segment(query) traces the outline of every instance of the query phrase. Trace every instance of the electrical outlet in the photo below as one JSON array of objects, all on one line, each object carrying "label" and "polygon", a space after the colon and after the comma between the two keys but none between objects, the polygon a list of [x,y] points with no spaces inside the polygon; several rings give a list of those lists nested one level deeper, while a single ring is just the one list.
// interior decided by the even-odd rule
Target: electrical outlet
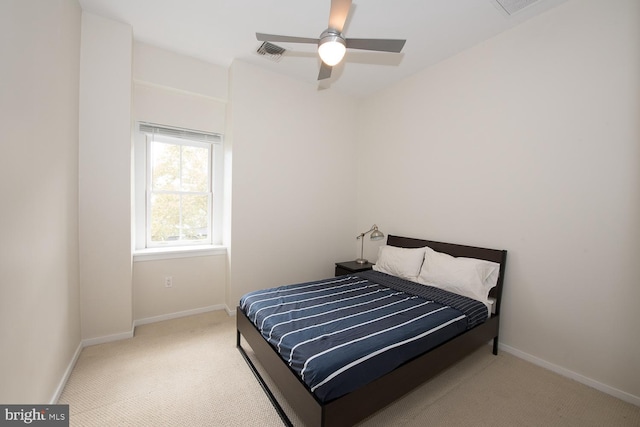
[{"label": "electrical outlet", "polygon": [[171,288],[173,284],[172,281],[172,276],[166,276],[164,280],[165,287],[167,288]]}]

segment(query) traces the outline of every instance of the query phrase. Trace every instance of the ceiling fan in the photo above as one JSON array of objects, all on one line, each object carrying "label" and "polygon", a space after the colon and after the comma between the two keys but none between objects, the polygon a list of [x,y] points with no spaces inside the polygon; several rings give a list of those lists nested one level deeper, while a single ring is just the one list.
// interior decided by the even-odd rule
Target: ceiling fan
[{"label": "ceiling fan", "polygon": [[344,56],[347,48],[356,49],[397,53],[401,52],[406,40],[394,39],[377,39],[347,38],[343,36],[342,32],[352,4],[352,0],[331,0],[331,4],[328,28],[322,32],[319,38],[308,38],[256,33],[257,40],[265,42],[281,42],[317,44],[319,56],[322,60],[318,80],[328,79],[331,75],[332,68],[340,62]]}]

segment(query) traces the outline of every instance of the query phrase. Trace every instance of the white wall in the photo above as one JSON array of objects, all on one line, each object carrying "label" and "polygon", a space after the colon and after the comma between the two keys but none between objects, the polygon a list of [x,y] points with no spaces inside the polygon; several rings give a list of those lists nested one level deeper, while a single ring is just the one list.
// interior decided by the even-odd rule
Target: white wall
[{"label": "white wall", "polygon": [[[360,118],[360,175],[358,221],[361,230],[376,222],[386,232],[509,250],[503,306],[501,341],[517,353],[579,377],[636,404],[640,401],[640,339],[640,316],[635,306],[640,299],[640,120],[640,3],[634,0],[583,0],[570,2],[437,65],[365,101]],[[381,166],[372,165],[374,158],[385,159]]]},{"label": "white wall", "polygon": [[355,222],[357,162],[354,101],[329,90],[320,91],[315,86],[302,83],[237,60],[232,64],[230,72],[230,102],[227,141],[233,150],[231,225],[231,249],[227,305],[233,310],[242,295],[249,291],[281,284],[316,279],[333,275],[334,262],[354,258],[353,246]]},{"label": "white wall", "polygon": [[130,26],[83,12],[82,17],[82,37],[80,63],[80,86],[79,219],[81,305],[82,335],[84,340],[108,336],[125,336],[132,333],[132,289],[131,196],[132,192],[131,167],[131,133],[132,31]]},{"label": "white wall", "polygon": [[134,42],[134,65],[133,74],[134,80],[158,86],[162,88],[171,88],[176,91],[181,91],[191,95],[198,95],[225,103],[228,95],[228,72],[226,68],[140,42]]},{"label": "white wall", "polygon": [[[133,105],[133,122],[142,121],[215,133],[225,133],[225,122],[228,72],[225,68],[144,44],[135,42],[133,53],[133,74],[134,82]],[[197,310],[223,307],[225,300],[226,272],[226,252],[222,250],[213,255],[201,255],[185,256],[184,252],[163,255],[163,259],[149,260],[145,256],[134,255],[133,276],[133,319],[139,321]],[[144,171],[144,157],[137,147],[134,155],[138,172]],[[163,281],[166,276],[173,277],[173,287],[166,288]],[[136,230],[139,240],[144,240],[144,230]],[[138,209],[144,211],[144,202]],[[134,137],[139,136],[134,128]],[[145,178],[141,175],[140,182]],[[144,191],[144,186],[138,190]]]},{"label": "white wall", "polygon": [[[163,319],[175,314],[190,313],[223,308],[225,299],[226,263],[226,254],[220,255],[193,256],[141,261],[134,262],[133,283],[134,320],[147,322],[155,318]],[[168,288],[164,287],[164,279],[168,276],[172,278],[172,287]]]},{"label": "white wall", "polygon": [[2,133],[0,164],[0,193],[3,199],[0,215],[0,269],[2,276],[0,290],[0,403],[52,403],[60,391],[61,381],[80,343],[80,324],[78,270],[78,91],[81,11],[75,0],[3,1],[0,5],[0,94],[0,126]]}]

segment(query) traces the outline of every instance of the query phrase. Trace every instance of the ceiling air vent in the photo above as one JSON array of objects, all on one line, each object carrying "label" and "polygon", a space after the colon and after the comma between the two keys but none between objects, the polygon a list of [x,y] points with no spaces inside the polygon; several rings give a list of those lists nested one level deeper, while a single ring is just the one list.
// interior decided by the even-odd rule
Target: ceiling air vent
[{"label": "ceiling air vent", "polygon": [[257,49],[256,53],[265,57],[273,61],[278,62],[281,58],[283,54],[286,50],[283,48],[269,42],[263,42],[261,46]]},{"label": "ceiling air vent", "polygon": [[540,0],[492,0],[496,5],[508,15],[512,15],[517,12],[539,1]]}]

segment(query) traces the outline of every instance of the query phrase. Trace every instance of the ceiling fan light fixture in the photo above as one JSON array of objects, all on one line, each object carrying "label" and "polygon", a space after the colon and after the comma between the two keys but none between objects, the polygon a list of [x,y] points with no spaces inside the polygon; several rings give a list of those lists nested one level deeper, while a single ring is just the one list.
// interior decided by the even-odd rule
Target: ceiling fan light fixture
[{"label": "ceiling fan light fixture", "polygon": [[346,52],[346,43],[341,34],[327,29],[321,36],[318,45],[318,52],[320,57],[325,64],[329,66],[335,66],[342,60]]}]

